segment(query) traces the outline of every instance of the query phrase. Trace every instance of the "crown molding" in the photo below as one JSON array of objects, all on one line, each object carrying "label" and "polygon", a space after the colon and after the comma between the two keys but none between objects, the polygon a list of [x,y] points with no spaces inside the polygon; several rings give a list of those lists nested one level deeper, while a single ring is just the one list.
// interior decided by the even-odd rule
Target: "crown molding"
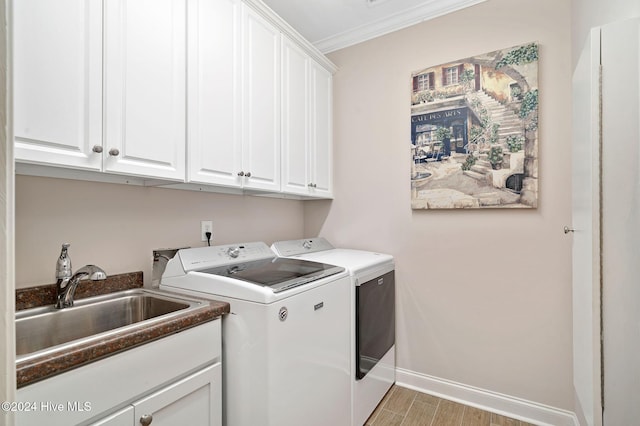
[{"label": "crown molding", "polygon": [[325,54],[375,38],[434,18],[484,2],[485,0],[432,0],[423,4],[373,22],[358,27],[340,34],[320,40],[314,43],[318,50]]},{"label": "crown molding", "polygon": [[250,7],[277,28],[285,35],[290,38],[295,42],[308,54],[326,69],[333,74],[337,71],[337,67],[315,46],[301,35],[294,28],[278,15],[261,0],[242,0],[246,5]]}]

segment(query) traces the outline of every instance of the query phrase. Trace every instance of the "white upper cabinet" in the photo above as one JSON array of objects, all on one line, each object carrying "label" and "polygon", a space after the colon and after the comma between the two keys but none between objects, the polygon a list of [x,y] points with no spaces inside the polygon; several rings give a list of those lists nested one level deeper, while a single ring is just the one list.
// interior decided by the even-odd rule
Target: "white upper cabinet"
[{"label": "white upper cabinet", "polygon": [[332,115],[333,111],[332,80],[332,74],[312,59],[310,66],[311,110],[311,157],[310,162],[312,190],[312,195],[319,197],[331,198],[333,194],[333,169],[332,132],[333,126]]},{"label": "white upper cabinet", "polygon": [[17,161],[156,178],[185,181],[186,20],[186,0],[64,0],[52,2],[47,0],[19,0],[14,4],[14,53],[15,144]]},{"label": "white upper cabinet", "polygon": [[160,185],[213,191],[280,194],[311,198],[332,198],[332,190],[332,64],[259,0],[18,0],[13,4],[13,48],[15,156],[21,173],[81,179]]},{"label": "white upper cabinet", "polygon": [[280,34],[279,30],[251,8],[243,6],[243,61],[242,98],[243,104],[242,127],[243,153],[242,168],[239,172],[244,180],[242,187],[280,192]]},{"label": "white upper cabinet", "polygon": [[332,146],[331,142],[332,86],[332,75],[304,52],[301,48],[287,38],[283,36],[282,61],[282,171],[283,175],[282,190],[286,193],[329,199],[332,195]]},{"label": "white upper cabinet", "polygon": [[186,106],[186,10],[187,0],[105,0],[105,32],[104,49],[105,65],[104,96],[105,114],[104,171],[180,180],[185,180]]},{"label": "white upper cabinet", "polygon": [[194,0],[189,3],[188,16],[188,123],[188,182],[240,187],[244,180],[237,174],[242,170],[241,107],[240,90],[241,76],[240,45],[241,41],[240,0]]},{"label": "white upper cabinet", "polygon": [[310,145],[310,119],[309,56],[287,38],[283,36],[282,57],[282,168],[282,190],[288,193],[305,195],[310,192],[311,184],[311,177],[309,169]]},{"label": "white upper cabinet", "polygon": [[277,29],[253,10],[234,0],[197,0],[190,4],[189,17],[189,39],[188,116],[189,122],[188,145],[189,157],[188,182],[211,184],[276,192],[280,191],[280,63],[280,34]]},{"label": "white upper cabinet", "polygon": [[14,25],[13,39],[14,45],[13,53],[15,157],[19,161],[66,166],[91,170],[100,170],[102,166],[102,155],[92,150],[95,145],[100,152],[102,144],[102,0],[20,0],[13,3]]}]

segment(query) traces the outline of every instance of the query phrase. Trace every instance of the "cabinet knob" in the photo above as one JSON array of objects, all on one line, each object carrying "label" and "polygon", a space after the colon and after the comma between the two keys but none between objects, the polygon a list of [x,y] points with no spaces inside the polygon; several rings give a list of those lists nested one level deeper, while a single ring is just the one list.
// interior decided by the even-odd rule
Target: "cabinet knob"
[{"label": "cabinet knob", "polygon": [[103,151],[103,147],[99,145],[94,145],[92,149],[93,152],[96,153],[102,153]]},{"label": "cabinet knob", "polygon": [[248,172],[244,175],[248,178],[251,177],[251,172]]},{"label": "cabinet knob", "polygon": [[237,175],[241,177],[244,176],[244,172],[242,171],[238,172]]},{"label": "cabinet knob", "polygon": [[139,421],[142,426],[147,426],[151,424],[153,420],[153,419],[152,415],[148,414],[142,415]]},{"label": "cabinet knob", "polygon": [[316,188],[318,186],[314,183],[310,183],[309,182],[308,187],[312,188]]},{"label": "cabinet knob", "polygon": [[117,148],[113,148],[109,150],[109,155],[112,156],[118,156],[120,153],[118,149]]}]

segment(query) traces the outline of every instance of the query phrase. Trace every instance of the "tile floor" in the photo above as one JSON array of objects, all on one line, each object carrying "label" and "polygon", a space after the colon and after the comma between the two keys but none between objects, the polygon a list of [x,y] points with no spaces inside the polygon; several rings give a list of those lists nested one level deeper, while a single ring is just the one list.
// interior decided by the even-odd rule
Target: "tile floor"
[{"label": "tile floor", "polygon": [[367,421],[366,426],[489,426],[533,426],[532,424],[450,401],[394,385],[389,391]]}]

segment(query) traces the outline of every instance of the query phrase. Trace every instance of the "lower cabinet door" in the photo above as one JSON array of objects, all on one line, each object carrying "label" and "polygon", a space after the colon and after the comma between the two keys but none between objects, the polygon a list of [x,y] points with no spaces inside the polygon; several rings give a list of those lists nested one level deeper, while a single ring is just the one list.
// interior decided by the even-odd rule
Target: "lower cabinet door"
[{"label": "lower cabinet door", "polygon": [[132,404],[134,409],[135,425],[172,426],[178,425],[201,426],[221,426],[222,421],[221,404],[221,364],[217,363],[197,372],[158,391]]},{"label": "lower cabinet door", "polygon": [[91,426],[130,426],[136,424],[134,418],[134,410],[133,406],[128,406],[123,409],[117,412],[99,420],[97,422],[91,423]]}]

